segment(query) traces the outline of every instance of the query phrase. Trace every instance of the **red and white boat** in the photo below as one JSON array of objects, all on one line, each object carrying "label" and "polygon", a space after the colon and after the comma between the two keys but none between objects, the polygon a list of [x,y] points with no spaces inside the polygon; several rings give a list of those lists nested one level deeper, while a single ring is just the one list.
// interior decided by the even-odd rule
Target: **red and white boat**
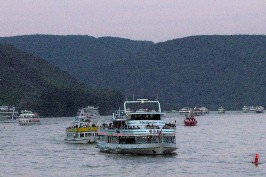
[{"label": "red and white boat", "polygon": [[33,112],[28,110],[25,110],[21,111],[21,113],[18,118],[17,121],[19,125],[37,125],[41,124],[40,121],[39,116],[37,113],[33,113]]},{"label": "red and white boat", "polygon": [[193,115],[191,115],[185,119],[184,122],[185,126],[196,126],[197,125],[197,121]]}]

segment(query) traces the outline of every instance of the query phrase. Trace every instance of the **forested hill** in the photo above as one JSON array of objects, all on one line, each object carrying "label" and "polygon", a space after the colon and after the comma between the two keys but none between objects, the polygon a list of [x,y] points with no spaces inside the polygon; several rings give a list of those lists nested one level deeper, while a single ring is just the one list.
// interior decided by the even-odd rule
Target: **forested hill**
[{"label": "forested hill", "polygon": [[93,83],[99,87],[120,89],[129,95],[135,94],[135,97],[141,97],[154,96],[158,94],[160,99],[168,109],[173,108],[180,108],[183,106],[207,106],[215,111],[219,106],[223,106],[227,109],[240,109],[245,105],[266,105],[266,36],[251,36],[241,35],[239,36],[196,36],[173,40],[153,45],[153,47],[136,55],[131,57],[128,61],[119,63],[114,63],[104,67],[100,70],[93,70],[90,75],[96,76],[88,78],[88,83]]},{"label": "forested hill", "polygon": [[65,71],[70,73],[76,77],[84,78],[88,77],[87,71],[93,68],[103,66],[112,63],[117,63],[121,61],[124,61],[129,59],[131,55],[134,55],[140,51],[145,50],[150,47],[154,43],[147,41],[135,41],[127,39],[111,37],[103,37],[97,38],[89,36],[79,35],[69,35],[65,36],[51,35],[24,35],[26,36],[4,37],[0,37],[0,43],[5,44],[11,44],[24,51],[31,53],[44,59]]},{"label": "forested hill", "polygon": [[205,106],[217,110],[218,107],[223,106],[227,109],[239,109],[245,105],[262,105],[266,106],[266,73],[265,69],[266,63],[266,36],[254,35],[243,35],[221,36],[217,35],[209,36],[195,36],[172,40],[155,44],[151,42],[143,41],[134,41],[126,39],[106,37],[108,38],[95,38],[87,36],[62,36],[35,35],[31,36],[21,36],[6,38],[0,38],[0,43],[11,43],[21,49],[42,57],[46,60],[68,72],[80,80],[85,81],[88,85],[100,88],[108,88],[120,90],[129,97],[134,94],[136,98],[154,98],[158,95],[165,109],[178,109],[184,106]]},{"label": "forested hill", "polygon": [[[121,93],[110,90],[96,90],[88,89],[88,87],[67,73],[63,71],[44,60],[33,56],[33,55],[21,51],[10,45],[0,45],[0,105],[13,105],[21,109],[30,109],[39,112],[41,116],[72,116],[76,114],[77,109],[83,106],[91,105],[100,106],[102,111],[110,111],[117,108],[121,103],[124,97]],[[117,100],[116,102],[112,100]]]}]

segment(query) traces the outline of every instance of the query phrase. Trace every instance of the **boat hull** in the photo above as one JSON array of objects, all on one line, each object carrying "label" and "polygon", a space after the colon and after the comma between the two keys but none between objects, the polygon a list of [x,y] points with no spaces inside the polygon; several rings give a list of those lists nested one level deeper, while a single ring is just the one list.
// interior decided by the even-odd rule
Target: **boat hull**
[{"label": "boat hull", "polygon": [[139,144],[114,144],[100,143],[98,142],[97,146],[100,150],[102,152],[114,153],[125,154],[144,155],[160,155],[173,154],[176,149],[177,149],[176,144],[164,143],[159,143]]},{"label": "boat hull", "polygon": [[187,126],[196,126],[197,124],[197,120],[193,118],[188,118],[190,119],[185,119],[184,121],[184,125]]},{"label": "boat hull", "polygon": [[8,122],[6,123],[12,122],[16,122],[16,118],[15,120],[16,117],[12,118],[11,116],[4,115],[0,115],[0,122]]},{"label": "boat hull", "polygon": [[196,126],[198,124],[196,123],[185,123],[185,126]]},{"label": "boat hull", "polygon": [[95,137],[84,138],[80,138],[70,139],[65,139],[66,144],[67,143],[74,144],[85,144],[92,143],[96,143],[96,141],[97,137],[93,136]]},{"label": "boat hull", "polygon": [[249,111],[249,109],[242,109],[243,114],[244,113],[248,113]]},{"label": "boat hull", "polygon": [[14,119],[4,117],[0,117],[0,122],[3,123],[16,123],[16,120]]},{"label": "boat hull", "polygon": [[17,123],[21,126],[25,126],[36,125],[40,125],[41,123],[39,119],[40,118],[19,118],[18,120],[17,118]]},{"label": "boat hull", "polygon": [[19,122],[17,123],[21,126],[26,126],[35,125],[39,125],[42,123],[38,122]]}]

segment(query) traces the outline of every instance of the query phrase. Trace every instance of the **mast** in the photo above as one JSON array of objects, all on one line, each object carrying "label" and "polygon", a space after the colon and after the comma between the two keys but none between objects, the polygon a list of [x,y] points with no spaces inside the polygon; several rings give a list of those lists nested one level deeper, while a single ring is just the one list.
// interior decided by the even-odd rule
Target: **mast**
[{"label": "mast", "polygon": [[12,110],[13,110],[12,113],[12,121],[14,118],[14,113],[15,107],[13,107]]}]

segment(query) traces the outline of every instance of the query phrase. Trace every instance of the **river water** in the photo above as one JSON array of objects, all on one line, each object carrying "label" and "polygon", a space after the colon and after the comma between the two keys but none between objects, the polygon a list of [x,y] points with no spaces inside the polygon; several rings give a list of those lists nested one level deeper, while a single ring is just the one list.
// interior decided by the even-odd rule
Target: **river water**
[{"label": "river water", "polygon": [[[185,127],[183,124],[183,116],[174,113],[166,114],[165,119],[168,121],[177,123],[177,149],[176,154],[164,156],[139,156],[112,154],[102,153],[92,144],[80,145],[68,144],[64,143],[65,129],[68,125],[71,118],[47,118],[41,119],[42,124],[34,126],[20,126],[15,123],[0,123],[0,176],[8,177],[23,176],[32,177],[58,176],[139,176],[201,176],[237,176],[241,177],[246,176],[266,176],[266,113],[260,114],[236,112],[227,112],[224,114],[217,114],[215,111],[199,117],[197,117],[198,125],[193,127]],[[252,163],[257,152],[259,156],[260,165],[256,166]],[[100,122],[111,121],[111,116],[101,116]]]}]

